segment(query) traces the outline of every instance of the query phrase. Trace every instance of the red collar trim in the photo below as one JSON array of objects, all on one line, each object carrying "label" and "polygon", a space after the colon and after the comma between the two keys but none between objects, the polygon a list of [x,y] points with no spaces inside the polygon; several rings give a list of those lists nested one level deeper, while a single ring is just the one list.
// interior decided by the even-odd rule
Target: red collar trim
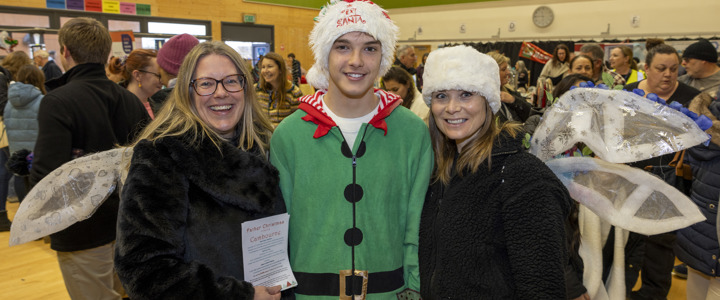
[{"label": "red collar trim", "polygon": [[[305,121],[312,122],[318,126],[312,138],[319,138],[327,134],[331,129],[337,125],[324,111],[321,99],[323,95],[327,93],[327,90],[318,90],[315,94],[303,96],[298,100],[301,102],[298,108],[306,112],[307,116],[301,117]],[[387,135],[388,128],[385,120],[392,112],[396,108],[403,102],[399,96],[386,92],[380,89],[374,89],[374,94],[379,97],[380,101],[378,112],[368,123],[374,127],[383,130],[385,135]]]}]

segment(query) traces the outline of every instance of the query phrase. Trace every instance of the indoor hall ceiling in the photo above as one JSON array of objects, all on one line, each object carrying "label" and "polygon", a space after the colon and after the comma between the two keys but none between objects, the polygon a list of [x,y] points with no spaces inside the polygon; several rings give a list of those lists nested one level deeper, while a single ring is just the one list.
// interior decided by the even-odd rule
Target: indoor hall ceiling
[{"label": "indoor hall ceiling", "polygon": [[[573,2],[577,2],[582,0],[544,0],[540,1],[534,0],[377,0],[373,1],[386,9],[424,8],[432,6],[443,6],[448,5],[452,6],[473,4],[478,5],[495,7],[500,6],[529,5],[535,4],[537,5],[553,3]],[[300,7],[305,8],[318,9],[331,0],[242,0],[246,2],[281,5],[285,6]]]}]

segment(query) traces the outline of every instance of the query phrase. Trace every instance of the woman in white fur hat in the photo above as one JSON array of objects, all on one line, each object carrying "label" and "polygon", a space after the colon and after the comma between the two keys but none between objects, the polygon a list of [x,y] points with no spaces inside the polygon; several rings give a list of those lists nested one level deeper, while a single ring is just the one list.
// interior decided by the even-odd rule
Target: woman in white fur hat
[{"label": "woman in white fur hat", "polygon": [[422,299],[566,299],[564,267],[567,260],[565,221],[570,210],[572,201],[566,189],[549,168],[534,156],[524,151],[518,125],[508,124],[498,125],[494,118],[501,105],[499,71],[496,61],[466,45],[436,50],[431,53],[425,66],[423,96],[430,107],[429,128],[436,161],[432,181],[421,216],[419,257]]}]

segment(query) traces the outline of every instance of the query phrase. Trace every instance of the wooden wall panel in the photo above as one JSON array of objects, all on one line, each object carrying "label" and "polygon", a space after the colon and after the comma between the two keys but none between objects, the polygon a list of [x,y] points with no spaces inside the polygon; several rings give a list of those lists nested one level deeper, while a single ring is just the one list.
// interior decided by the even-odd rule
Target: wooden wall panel
[{"label": "wooden wall panel", "polygon": [[[309,69],[313,62],[313,56],[308,44],[308,36],[314,24],[313,18],[318,14],[319,10],[296,8],[281,6],[251,3],[246,3],[241,0],[216,0],[212,1],[194,0],[123,0],[129,2],[150,4],[152,16],[174,18],[212,20],[212,35],[214,40],[221,40],[221,22],[242,22],[242,13],[251,13],[256,15],[256,24],[273,25],[275,33],[275,51],[284,57],[290,52],[294,53],[304,69]],[[0,0],[0,5],[29,7],[36,8],[46,8],[46,0],[23,0],[21,6],[17,0]]]}]

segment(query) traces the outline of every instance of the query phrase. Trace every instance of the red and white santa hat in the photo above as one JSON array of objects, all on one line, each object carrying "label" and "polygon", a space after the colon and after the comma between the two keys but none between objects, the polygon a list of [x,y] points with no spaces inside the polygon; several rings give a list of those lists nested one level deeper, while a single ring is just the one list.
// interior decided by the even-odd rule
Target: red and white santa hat
[{"label": "red and white santa hat", "polygon": [[328,57],[333,43],[341,36],[350,32],[363,32],[372,36],[381,43],[382,59],[380,67],[379,76],[384,75],[392,66],[399,29],[390,18],[384,9],[370,1],[360,0],[346,0],[342,1],[333,1],[322,8],[319,14],[315,19],[316,23],[310,34],[310,44],[314,54],[315,63],[308,72],[306,78],[311,85],[319,89],[327,89],[329,73],[328,68]]}]

